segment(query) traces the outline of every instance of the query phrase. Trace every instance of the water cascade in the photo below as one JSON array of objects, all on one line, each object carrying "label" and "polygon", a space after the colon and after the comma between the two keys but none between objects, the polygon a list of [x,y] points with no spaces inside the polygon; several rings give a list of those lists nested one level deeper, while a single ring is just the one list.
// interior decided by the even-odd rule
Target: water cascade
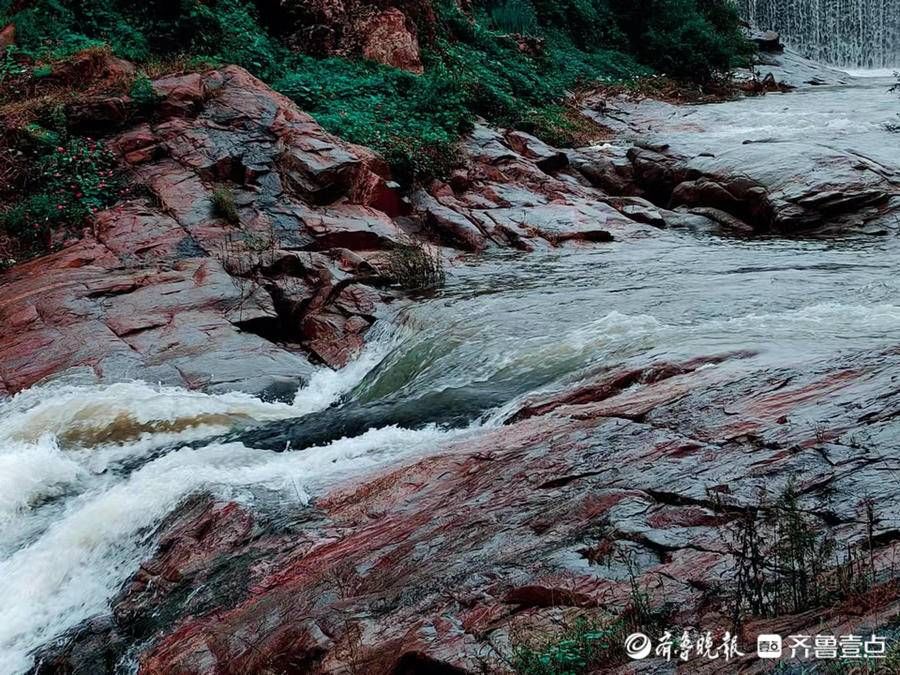
[{"label": "water cascade", "polygon": [[778,30],[786,42],[809,58],[838,66],[869,69],[889,68],[900,65],[900,0],[737,0],[743,16],[760,29]]}]

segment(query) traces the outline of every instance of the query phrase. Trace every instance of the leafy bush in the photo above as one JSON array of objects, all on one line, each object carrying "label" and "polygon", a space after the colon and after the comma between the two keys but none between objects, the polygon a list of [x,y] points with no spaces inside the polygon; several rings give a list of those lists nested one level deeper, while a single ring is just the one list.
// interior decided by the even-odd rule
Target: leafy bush
[{"label": "leafy bush", "polygon": [[501,31],[526,35],[536,34],[539,30],[537,14],[530,0],[505,0],[489,10],[489,16],[494,27]]},{"label": "leafy bush", "polygon": [[519,675],[564,675],[589,672],[602,665],[607,665],[619,655],[626,633],[624,624],[620,621],[605,627],[582,618],[576,621],[574,625],[555,637],[542,643],[518,645],[514,649],[512,663],[514,671]]},{"label": "leafy bush", "polygon": [[24,73],[25,69],[15,58],[15,48],[11,46],[3,50],[2,54],[0,54],[0,84],[3,84],[6,80],[14,78]]},{"label": "leafy bush", "polygon": [[355,62],[334,58],[321,60],[297,56],[288,75],[273,83],[276,89],[290,97],[311,114],[328,130],[350,141],[372,147],[381,153],[402,178],[409,179],[417,175],[443,173],[453,164],[458,136],[469,128],[472,118],[465,95],[450,73],[438,63],[421,77],[402,71],[366,62]]},{"label": "leafy bush", "polygon": [[231,224],[237,224],[240,219],[233,192],[226,187],[219,187],[212,192],[211,199],[211,203],[213,214],[224,219]]},{"label": "leafy bush", "polygon": [[157,104],[161,98],[154,89],[151,79],[144,73],[142,72],[137,74],[131,86],[129,94],[132,100],[141,108],[147,109],[151,108]]},{"label": "leafy bush", "polygon": [[126,0],[36,0],[31,6],[14,15],[19,44],[34,55],[45,58],[61,58],[84,49],[106,43],[121,57],[138,62],[147,61],[155,55],[188,52],[216,57],[225,62],[239,64],[265,79],[279,76],[280,49],[257,23],[253,3],[240,0],[214,0],[208,3],[195,0],[146,0],[136,3]]},{"label": "leafy bush", "polygon": [[[39,149],[33,186],[38,189],[0,213],[0,229],[16,239],[23,249],[44,250],[49,244],[50,234],[56,229],[77,227],[83,224],[90,214],[111,204],[119,197],[122,182],[117,173],[115,157],[100,144],[88,139],[74,138],[55,148]],[[33,137],[49,139],[56,138],[51,134],[40,136],[36,130]]]},{"label": "leafy bush", "polygon": [[723,0],[615,0],[616,13],[620,18],[620,24],[629,42],[629,50],[644,63],[658,71],[668,75],[703,82],[746,62],[753,50],[741,32],[737,8]]}]

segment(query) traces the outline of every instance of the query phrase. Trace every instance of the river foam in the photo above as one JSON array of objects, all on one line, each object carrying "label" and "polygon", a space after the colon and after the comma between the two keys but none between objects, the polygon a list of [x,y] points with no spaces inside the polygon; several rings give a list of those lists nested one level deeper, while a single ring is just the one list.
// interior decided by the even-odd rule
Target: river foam
[{"label": "river foam", "polygon": [[82,387],[46,385],[26,391],[0,404],[0,596],[0,672],[13,674],[29,669],[32,651],[87,618],[108,611],[108,602],[153,547],[153,528],[184,499],[203,490],[222,497],[252,502],[257,491],[282,493],[285,507],[301,509],[325,486],[411,455],[427,452],[458,433],[430,427],[414,431],[393,427],[372,429],[356,437],[337,440],[322,446],[285,452],[262,451],[237,443],[198,445],[198,440],[232,428],[234,424],[287,419],[326,408],[357,385],[383,354],[377,347],[343,371],[319,370],[292,403],[270,403],[239,393],[212,395],[138,382]]}]

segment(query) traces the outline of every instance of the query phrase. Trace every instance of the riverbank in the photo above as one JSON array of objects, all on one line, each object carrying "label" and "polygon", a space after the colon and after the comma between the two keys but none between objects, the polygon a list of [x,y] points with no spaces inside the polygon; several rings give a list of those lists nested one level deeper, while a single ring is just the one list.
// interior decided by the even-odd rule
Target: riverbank
[{"label": "riverbank", "polygon": [[[580,629],[579,657],[604,672],[632,672],[619,646],[630,630],[736,630],[749,654],[757,632],[891,633],[899,610],[893,564],[897,507],[891,481],[896,433],[896,226],[898,160],[886,122],[894,113],[886,82],[853,81],[707,106],[678,107],[650,100],[585,98],[583,109],[604,141],[578,150],[555,148],[528,134],[479,124],[463,144],[461,168],[412,192],[398,188],[376,155],[337,138],[243,69],[231,67],[152,80],[152,110],[135,112],[132,96],[101,96],[86,103],[85,118],[115,126],[109,143],[144,189],[96,216],[97,226],[56,253],[3,273],[0,379],[14,399],[4,402],[0,575],[12,592],[0,615],[2,670],[46,672],[292,672],[521,672]],[[387,274],[391,254],[440,250],[446,286],[409,293]],[[721,672],[722,663],[693,661],[683,672]],[[670,672],[675,668],[656,659],[645,672]],[[764,564],[779,555],[790,572]],[[787,551],[792,536],[806,547]]]}]

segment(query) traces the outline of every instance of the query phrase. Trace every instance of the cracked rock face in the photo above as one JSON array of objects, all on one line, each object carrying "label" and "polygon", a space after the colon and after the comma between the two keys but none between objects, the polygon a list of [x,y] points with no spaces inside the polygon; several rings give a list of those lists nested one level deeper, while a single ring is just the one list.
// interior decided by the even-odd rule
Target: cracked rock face
[{"label": "cracked rock face", "polygon": [[[581,171],[594,182],[622,194],[633,194],[650,199],[658,208],[677,212],[677,216],[662,214],[672,227],[699,225],[698,217],[711,221],[713,229],[740,234],[826,235],[852,233],[884,234],[896,231],[896,215],[900,200],[900,163],[885,128],[896,115],[896,105],[886,79],[859,80],[817,64],[797,62],[799,57],[789,51],[779,58],[785,69],[775,71],[778,80],[790,79],[802,87],[793,94],[771,94],[718,104],[698,106],[678,106],[656,100],[621,97],[607,98],[601,93],[584,100],[583,114],[635,143],[624,159],[609,150],[593,151],[590,162],[582,162]],[[812,95],[810,84],[826,85]],[[866,107],[858,105],[858,97],[869,97]],[[792,76],[805,78],[798,83]],[[630,182],[632,193],[625,192]]]},{"label": "cracked rock face", "polygon": [[256,0],[265,18],[275,33],[283,35],[288,43],[298,50],[318,56],[335,55],[361,57],[418,74],[423,72],[419,33],[424,30],[426,39],[432,37],[436,21],[431,3],[406,0],[391,2],[383,0]]},{"label": "cracked rock face", "polygon": [[[107,140],[149,196],[123,203],[97,215],[91,234],[61,252],[18,266],[4,275],[3,320],[0,375],[11,391],[22,389],[51,374],[87,367],[101,382],[135,378],[215,391],[239,390],[276,396],[289,395],[312,371],[306,352],[332,366],[342,366],[360,350],[362,334],[375,317],[372,301],[363,309],[338,299],[357,274],[337,249],[382,250],[396,242],[401,232],[387,215],[369,205],[388,192],[380,163],[370,152],[345,144],[325,133],[314,121],[238,67],[220,71],[166,78],[153,84],[163,98],[158,115]],[[216,188],[232,193],[239,222],[230,224],[217,214],[211,201]],[[289,257],[294,261],[290,269],[268,273],[264,268]],[[316,347],[326,339],[328,350]]]},{"label": "cracked rock face", "polygon": [[[464,149],[471,159],[448,183],[435,182],[405,202],[382,160],[372,152],[330,136],[313,119],[238,67],[166,77],[152,83],[161,100],[151,115],[143,114],[127,97],[85,103],[73,111],[76,124],[96,123],[99,111],[111,112],[103,125],[117,129],[103,140],[119,155],[145,197],[130,199],[96,215],[89,232],[62,251],[14,267],[0,276],[0,393],[13,393],[52,376],[71,375],[75,381],[104,382],[138,379],[216,392],[236,390],[278,398],[288,397],[312,372],[311,360],[337,368],[349,362],[363,348],[366,332],[393,295],[377,284],[373,262],[413,234],[468,252],[501,245],[524,249],[609,241],[614,237],[645,236],[652,228],[630,219],[605,202],[606,196],[569,165],[568,156],[523,133],[506,134],[478,126]],[[223,189],[234,199],[235,223],[214,208],[214,195]]]},{"label": "cracked rock face", "polygon": [[[748,353],[717,354],[680,363],[658,363],[644,369],[607,372],[573,390],[563,390],[529,402],[501,428],[449,445],[434,455],[327,493],[289,532],[271,533],[235,504],[197,498],[161,526],[160,546],[113,603],[114,624],[86,624],[46,658],[57,664],[69,663],[107,632],[121,651],[131,638],[141,640],[140,673],[260,672],[299,662],[309,672],[336,672],[363,664],[369,672],[393,672],[411,658],[431,665],[403,672],[477,672],[482,662],[504,671],[493,648],[507,643],[511,633],[580,610],[613,611],[628,606],[632,574],[655,601],[674,607],[673,625],[726,625],[727,589],[735,569],[731,536],[743,513],[794,479],[803,509],[816,516],[817,527],[850,543],[871,537],[876,568],[886,571],[895,552],[896,523],[886,517],[867,535],[861,495],[867,495],[879,514],[895,513],[900,503],[890,480],[891,462],[876,450],[898,435],[898,396],[891,378],[900,363],[896,352],[855,354],[815,371],[767,370]],[[896,590],[886,589],[869,609],[853,616],[840,608],[779,618],[778,628],[791,633],[866,626],[898,604]],[[746,627],[748,639],[774,625],[764,622]]]}]

